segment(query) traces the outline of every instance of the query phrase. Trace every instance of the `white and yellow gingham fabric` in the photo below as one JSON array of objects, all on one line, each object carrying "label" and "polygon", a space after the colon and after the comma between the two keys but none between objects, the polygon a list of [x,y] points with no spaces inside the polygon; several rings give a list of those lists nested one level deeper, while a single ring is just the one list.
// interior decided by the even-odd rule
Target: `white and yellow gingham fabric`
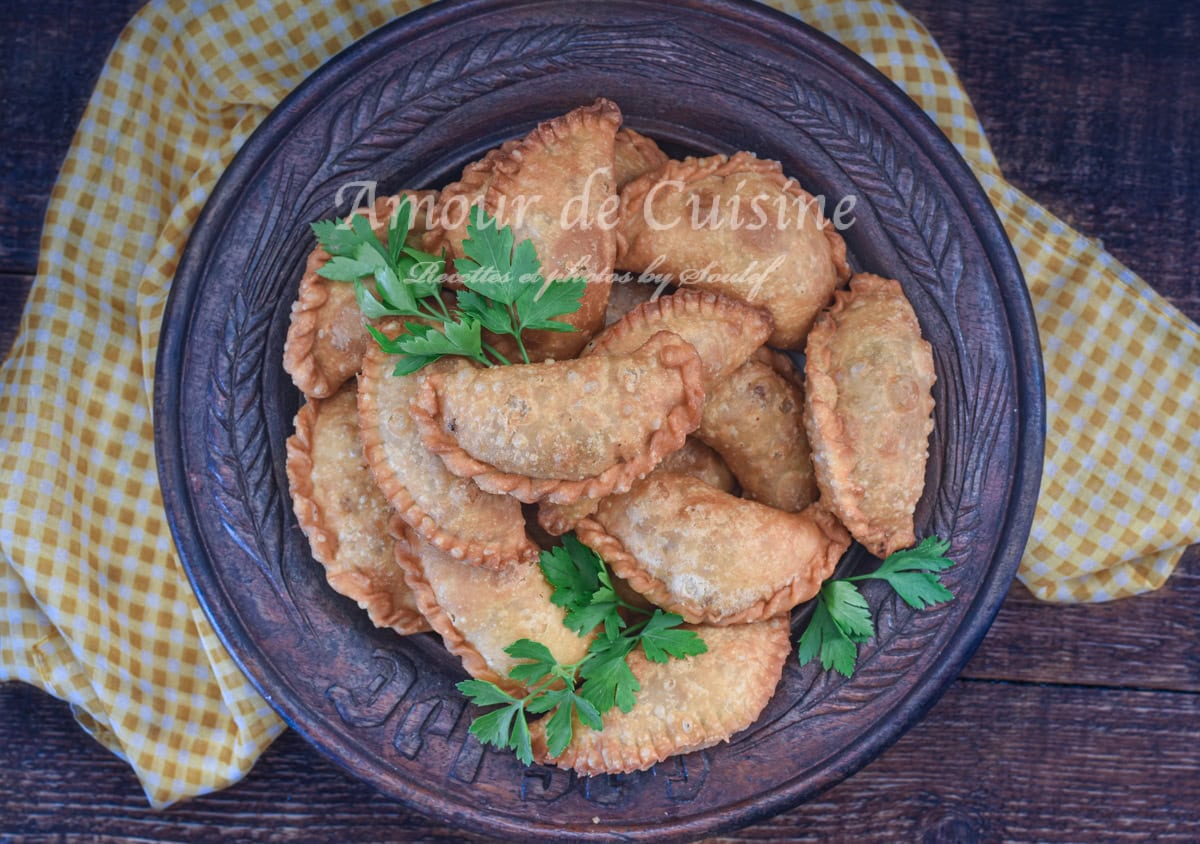
[{"label": "white and yellow gingham fabric", "polygon": [[[283,726],[222,649],[182,574],[164,518],[154,462],[151,399],[159,320],[181,250],[210,190],[243,141],[283,96],[336,52],[419,3],[161,0],[146,7],[123,32],[105,68],[54,188],[44,227],[38,271],[16,345],[0,374],[0,676],[30,682],[69,702],[84,727],[133,766],[154,806],[226,786],[241,777]],[[1194,520],[1200,509],[1200,396],[1198,330],[1108,254],[1004,182],[969,101],[938,48],[919,22],[891,2],[776,3],[845,43],[890,76],[939,123],[974,168],[1001,215],[1028,277],[1046,353],[1049,433],[1043,494],[1020,577],[1041,599],[1094,602],[1159,587],[1197,531]]]}]

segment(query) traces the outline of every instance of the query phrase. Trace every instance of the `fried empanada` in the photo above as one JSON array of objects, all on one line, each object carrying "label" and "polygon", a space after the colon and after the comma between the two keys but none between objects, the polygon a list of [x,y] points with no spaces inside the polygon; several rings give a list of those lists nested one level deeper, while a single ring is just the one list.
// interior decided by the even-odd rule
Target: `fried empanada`
[{"label": "fried empanada", "polygon": [[516,242],[532,240],[546,280],[585,277],[589,280],[579,310],[554,319],[575,327],[575,332],[529,331],[525,344],[534,360],[573,358],[602,325],[610,289],[615,251],[615,231],[603,218],[615,219],[617,207],[613,170],[615,137],[622,116],[616,104],[603,98],[542,124],[521,141],[507,144],[464,172],[462,181],[443,190],[438,215],[443,227],[426,238],[426,249],[437,252],[447,247],[453,257],[460,258],[471,207],[481,204],[502,226],[511,225]]},{"label": "fried empanada", "polygon": [[619,321],[606,328],[584,349],[583,356],[626,354],[638,348],[658,331],[669,331],[680,336],[694,347],[700,356],[706,392],[746,361],[766,340],[771,331],[771,318],[766,311],[716,294],[695,290],[682,291],[647,302],[635,308]]},{"label": "fried empanada", "polygon": [[880,559],[915,542],[913,515],[923,489],[934,402],[931,390],[936,379],[931,345],[923,339],[916,316],[898,281],[862,273],[853,278],[848,292],[838,292],[834,305],[820,316],[808,340],[806,352],[806,398],[805,419],[822,502],[840,518],[852,535]]},{"label": "fried empanada", "polygon": [[628,489],[631,483],[654,468],[663,457],[681,447],[687,434],[698,425],[704,398],[700,360],[694,348],[676,335],[661,331],[631,354],[603,356],[527,365],[436,372],[425,375],[410,408],[425,446],[440,456],[453,474],[473,480],[484,491],[508,495],[527,503],[548,499],[556,503],[570,503],[584,496],[593,498]]},{"label": "fried empanada", "polygon": [[[469,480],[452,475],[438,456],[431,453],[423,444],[410,412],[410,403],[420,384],[417,375],[395,377],[392,372],[396,359],[372,344],[366,355],[359,383],[359,418],[364,451],[377,482],[398,514],[425,539],[457,559],[489,567],[500,567],[516,562],[530,562],[537,558],[538,548],[528,539],[519,502],[511,498],[482,491]],[[426,366],[426,372],[446,374],[471,366],[465,358],[447,357]]]},{"label": "fried empanada", "polygon": [[287,441],[286,469],[294,508],[299,524],[309,541],[314,558],[325,567],[327,581],[335,591],[356,601],[375,625],[404,635],[430,630],[394,558],[387,527],[392,514],[386,498],[377,487],[363,455],[359,436],[355,389],[348,384],[330,399],[314,399],[302,406],[295,419],[295,432]]},{"label": "fried empanada", "polygon": [[616,134],[614,148],[615,189],[619,190],[629,183],[640,177],[658,169],[667,163],[668,157],[653,140],[629,128],[623,128]]},{"label": "fried empanada", "polygon": [[738,480],[744,496],[781,510],[799,512],[818,498],[818,490],[805,428],[803,390],[791,361],[785,355],[763,348],[736,370],[707,391],[701,425],[695,434],[719,453]]},{"label": "fried empanada", "polygon": [[828,303],[835,288],[850,277],[844,240],[813,206],[816,200],[783,174],[780,163],[741,153],[673,162],[630,183],[621,193],[621,214],[617,231],[617,268],[637,272],[650,270],[673,277],[678,284],[710,290],[766,308],[775,320],[769,343],[778,348],[801,348],[815,315]]},{"label": "fried empanada", "polygon": [[[666,456],[653,472],[674,472],[691,476],[726,492],[732,492],[736,486],[735,477],[723,460],[714,450],[696,438],[688,436],[682,448]],[[561,505],[543,501],[538,506],[537,518],[539,526],[551,535],[559,536],[572,530],[580,520],[594,513],[600,502],[596,499],[584,497],[570,504]]]},{"label": "fried empanada", "polygon": [[783,613],[814,596],[850,543],[850,536],[834,517],[818,504],[798,513],[789,513],[725,493],[689,476],[655,472],[633,486],[628,493],[603,498],[595,514],[576,525],[576,535],[634,588],[658,606],[681,615],[687,622],[723,625],[747,623]]},{"label": "fried empanada", "polygon": [[[372,341],[366,327],[369,322],[358,307],[353,284],[325,279],[318,273],[332,257],[318,245],[309,255],[297,298],[292,307],[290,323],[284,350],[284,368],[291,376],[296,386],[309,398],[322,398],[332,396],[344,382],[360,370],[363,354]],[[407,241],[409,245],[420,246],[437,196],[437,191],[403,191],[395,195],[378,199],[371,210],[359,209],[356,214],[370,216],[372,227],[378,237],[386,244],[389,220],[402,198],[407,197],[412,207],[411,226]],[[368,289],[374,290],[374,281],[365,279]],[[375,325],[390,324],[391,320],[382,320]]]},{"label": "fried empanada", "polygon": [[775,691],[791,649],[787,616],[780,616],[760,622],[730,627],[695,626],[687,628],[695,631],[707,644],[708,652],[662,663],[650,662],[639,648],[626,659],[640,686],[634,705],[627,714],[615,708],[603,714],[603,731],[595,731],[575,719],[571,741],[557,758],[549,757],[544,719],[529,725],[535,759],[588,776],[643,771],[672,756],[692,752],[724,742],[756,721]]},{"label": "fried empanada", "polygon": [[449,650],[460,658],[466,671],[477,679],[492,682],[513,694],[525,694],[522,684],[508,676],[511,668],[519,662],[503,650],[521,638],[543,643],[561,663],[568,664],[583,659],[592,637],[581,637],[564,625],[565,610],[551,603],[553,591],[537,565],[510,566],[499,570],[484,570],[456,560],[423,541],[401,521],[392,525],[404,537],[396,542],[397,558],[420,609]]}]

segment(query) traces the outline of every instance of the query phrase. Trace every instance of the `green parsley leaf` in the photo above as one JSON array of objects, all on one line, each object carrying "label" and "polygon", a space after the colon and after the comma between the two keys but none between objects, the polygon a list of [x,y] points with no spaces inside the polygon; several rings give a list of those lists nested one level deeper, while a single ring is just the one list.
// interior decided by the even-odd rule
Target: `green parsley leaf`
[{"label": "green parsley leaf", "polygon": [[827,671],[832,668],[848,678],[852,676],[857,656],[857,645],[848,638],[837,625],[830,614],[822,592],[818,597],[813,615],[801,636],[799,644],[798,658],[801,665],[805,665],[819,656],[823,669]]},{"label": "green parsley leaf", "polygon": [[356,299],[360,309],[364,315],[371,319],[389,316],[405,316],[403,312],[389,307],[373,296],[359,277],[353,280]]},{"label": "green parsley leaf", "polygon": [[529,686],[554,672],[558,667],[558,662],[550,651],[544,644],[527,639],[520,639],[504,649],[512,658],[530,661],[513,666],[509,672],[509,676]]},{"label": "green parsley leaf", "polygon": [[[529,764],[530,746],[527,716],[548,713],[543,723],[550,754],[557,757],[571,741],[576,721],[594,730],[603,730],[603,713],[615,708],[628,713],[635,704],[640,685],[628,663],[628,655],[640,645],[649,660],[657,663],[707,652],[707,646],[694,631],[679,629],[684,619],[656,608],[653,612],[626,604],[615,591],[609,570],[602,559],[570,533],[559,547],[541,553],[539,563],[544,576],[553,589],[552,602],[566,611],[563,623],[583,637],[602,626],[605,634],[593,638],[583,659],[571,665],[560,664],[546,645],[527,639],[516,640],[505,652],[521,662],[510,669],[509,675],[530,690],[520,701],[490,684],[460,684],[460,688],[482,706],[485,700],[502,708],[477,718],[470,729],[480,740],[514,749],[521,760]],[[631,626],[621,615],[620,609],[645,616]]]},{"label": "green parsley leaf", "polygon": [[819,657],[825,670],[833,669],[847,677],[852,677],[858,654],[858,645],[872,638],[875,632],[869,604],[854,583],[877,578],[886,581],[909,606],[921,610],[953,599],[953,594],[940,580],[938,573],[956,564],[945,556],[951,546],[949,542],[931,535],[914,547],[893,553],[872,573],[826,582],[817,596],[813,614],[799,640],[798,659],[802,666]]},{"label": "green parsley leaf", "polygon": [[351,256],[340,256],[332,258],[318,271],[318,275],[329,280],[349,282],[374,275],[375,265],[371,263],[361,261]]},{"label": "green parsley leaf", "polygon": [[517,703],[517,699],[490,682],[472,679],[459,682],[455,687],[475,704],[481,706],[500,704]]},{"label": "green parsley leaf", "polygon": [[321,247],[333,257],[353,257],[356,252],[360,242],[358,237],[349,224],[344,221],[332,220],[313,222],[311,228]]},{"label": "green parsley leaf", "polygon": [[518,312],[520,316],[519,326],[520,330],[545,330],[561,332],[569,332],[575,330],[571,325],[562,322],[554,321],[552,317],[573,313],[579,309],[586,287],[586,281],[581,279],[552,280],[540,288],[528,287],[516,302]]},{"label": "green parsley leaf", "polygon": [[594,729],[603,729],[599,713],[587,700],[564,689],[558,696],[556,708],[548,720],[545,727],[548,751],[552,757],[562,753],[572,738],[574,717],[578,714],[581,721]]},{"label": "green parsley leaf", "polygon": [[405,245],[411,226],[412,208],[407,196],[403,196],[389,220],[387,245],[390,260],[394,263],[398,260]]},{"label": "green parsley leaf", "polygon": [[707,646],[695,631],[675,629],[683,624],[683,618],[677,614],[664,612],[660,609],[656,609],[640,632],[640,643],[647,658],[652,662],[661,663],[667,662],[669,657],[682,658],[707,652]]},{"label": "green parsley leaf", "polygon": [[372,260],[365,255],[364,249],[368,249],[376,253],[381,262],[385,264],[389,261],[389,252],[380,241],[375,232],[368,217],[361,214],[353,214],[350,218],[352,229],[359,239],[360,245],[357,254],[358,259],[362,261]]},{"label": "green parsley leaf", "polygon": [[847,639],[857,642],[868,641],[874,634],[874,627],[870,610],[865,598],[854,584],[847,580],[834,580],[822,585],[820,597],[832,620]]},{"label": "green parsley leaf", "polygon": [[849,580],[881,579],[887,581],[906,603],[913,608],[922,609],[953,600],[953,593],[942,584],[936,572],[941,572],[956,564],[944,555],[949,551],[950,543],[935,536],[930,536],[914,547],[893,553],[872,573],[855,577]]},{"label": "green parsley leaf", "polygon": [[592,595],[601,587],[600,572],[604,570],[603,560],[585,545],[571,532],[564,536],[562,545],[540,553],[539,565],[547,583],[554,589],[551,599],[553,604],[572,610],[581,609],[591,603]]},{"label": "green parsley leaf", "polygon": [[394,346],[401,354],[429,356],[459,355],[475,359],[482,357],[480,324],[471,319],[462,323],[445,323],[442,332],[431,326],[410,323],[406,324],[407,333],[397,336]]},{"label": "green parsley leaf", "polygon": [[589,654],[582,664],[579,672],[584,681],[579,694],[602,714],[615,706],[628,713],[636,702],[636,692],[640,690],[640,685],[628,665],[626,657],[636,644],[636,640],[624,636],[613,641],[598,637],[589,648]]},{"label": "green parsley leaf", "polygon": [[462,313],[475,319],[481,323],[484,328],[496,334],[510,334],[512,329],[512,318],[507,309],[495,307],[493,302],[483,295],[474,291],[466,290],[457,293],[457,306]]}]

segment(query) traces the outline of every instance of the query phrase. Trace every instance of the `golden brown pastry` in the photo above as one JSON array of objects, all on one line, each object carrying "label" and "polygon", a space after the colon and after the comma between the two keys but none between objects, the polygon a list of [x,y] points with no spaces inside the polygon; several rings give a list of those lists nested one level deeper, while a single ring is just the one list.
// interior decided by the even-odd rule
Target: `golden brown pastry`
[{"label": "golden brown pastry", "polygon": [[[454,558],[489,567],[501,567],[512,563],[533,562],[539,550],[527,537],[520,504],[513,498],[485,493],[472,482],[449,473],[442,460],[424,447],[408,407],[419,386],[418,375],[398,377],[392,374],[396,359],[373,346],[366,354],[359,384],[359,418],[365,454],[378,484],[398,514],[425,539]],[[430,364],[423,372],[447,374],[471,366],[465,358],[448,357]]]},{"label": "golden brown pastry", "polygon": [[850,536],[830,513],[815,504],[801,513],[789,513],[731,495],[685,475],[654,472],[626,493],[603,498],[595,514],[576,525],[576,536],[595,551],[620,576],[657,606],[681,615],[687,622],[724,625],[752,622],[782,613],[815,596],[850,543]]},{"label": "golden brown pastry", "polygon": [[763,343],[771,332],[771,318],[765,311],[726,297],[697,290],[682,290],[677,293],[647,302],[635,308],[619,321],[606,328],[584,349],[583,356],[627,354],[639,347],[658,331],[669,331],[678,335],[693,346],[701,358],[703,379],[706,392],[736,369]]},{"label": "golden brown pastry", "polygon": [[295,420],[295,432],[287,441],[287,474],[296,517],[310,544],[314,558],[325,567],[327,581],[335,591],[356,601],[377,627],[390,628],[403,635],[430,630],[393,557],[392,541],[386,530],[392,514],[386,499],[376,486],[363,455],[359,439],[355,389],[348,384],[330,399],[313,399],[300,408]]},{"label": "golden brown pastry", "polygon": [[722,155],[671,163],[627,185],[621,195],[621,214],[617,232],[617,269],[668,274],[679,284],[716,292],[766,308],[775,320],[769,343],[776,348],[801,348],[814,317],[829,301],[835,288],[850,276],[845,245],[840,235],[816,212],[813,198],[782,173],[781,165],[741,151],[730,158]]},{"label": "golden brown pastry", "polygon": [[503,226],[512,225],[515,241],[532,240],[547,280],[586,276],[589,280],[579,311],[554,318],[577,328],[575,332],[530,331],[526,343],[533,360],[573,358],[603,324],[615,256],[615,236],[612,225],[602,225],[602,213],[615,218],[616,199],[613,171],[615,136],[621,120],[620,108],[607,99],[600,100],[543,123],[521,141],[504,145],[464,171],[463,179],[442,191],[437,216],[446,224],[425,238],[426,249],[435,253],[447,248],[452,257],[460,258],[471,207],[480,205]]},{"label": "golden brown pastry", "polygon": [[603,715],[603,731],[596,731],[575,720],[571,742],[557,758],[549,758],[544,719],[529,726],[535,759],[588,776],[643,771],[670,757],[719,744],[754,723],[774,693],[790,650],[788,617],[782,616],[755,623],[730,627],[692,626],[709,648],[706,653],[660,663],[649,662],[639,648],[627,660],[640,686],[635,704],[627,714],[614,707]]},{"label": "golden brown pastry", "polygon": [[396,542],[396,560],[416,598],[416,603],[449,650],[461,659],[465,670],[476,679],[493,682],[512,694],[524,694],[523,685],[507,676],[517,661],[503,650],[521,638],[543,643],[561,663],[568,664],[583,659],[592,637],[581,637],[564,625],[565,611],[551,602],[552,591],[537,565],[510,566],[500,570],[485,570],[454,559],[423,541],[401,521],[392,527],[404,537]]},{"label": "golden brown pastry", "polygon": [[453,372],[436,372],[424,375],[410,408],[425,446],[440,456],[451,473],[471,480],[485,491],[508,495],[527,503],[545,499],[568,504],[583,496],[597,498],[625,488],[650,470],[666,455],[681,447],[687,434],[697,427],[703,402],[699,358],[694,348],[674,334],[660,332],[631,354],[593,357],[537,364],[478,369],[463,367]]},{"label": "golden brown pastry", "polygon": [[[367,320],[358,307],[353,284],[325,279],[318,274],[330,259],[330,255],[318,245],[309,255],[299,289],[297,300],[293,303],[284,354],[284,367],[297,387],[308,397],[324,398],[333,395],[344,382],[360,370],[363,354],[372,341],[366,328]],[[407,197],[413,209],[407,243],[413,247],[421,244],[437,191],[403,191],[395,195],[378,199],[371,211],[373,231],[386,245],[388,221],[402,197]],[[368,289],[374,290],[374,281],[365,279]],[[354,213],[365,216],[369,211],[360,208]],[[392,320],[381,320],[374,325],[391,324]]]},{"label": "golden brown pastry", "polygon": [[849,292],[838,292],[834,305],[820,316],[809,339],[806,352],[806,423],[822,502],[840,518],[854,537],[880,558],[915,543],[913,513],[923,490],[934,401],[931,390],[936,379],[931,347],[921,336],[919,323],[898,281],[862,273],[851,281]]},{"label": "golden brown pastry", "polygon": [[[691,476],[726,492],[732,492],[737,485],[733,474],[719,455],[711,448],[696,438],[688,436],[683,447],[664,458],[653,472],[674,472]],[[570,504],[556,504],[546,501],[539,503],[537,517],[539,526],[551,535],[559,536],[572,530],[580,520],[594,513],[600,502],[596,499],[584,497]]]},{"label": "golden brown pastry", "polygon": [[623,128],[616,133],[614,150],[615,188],[619,190],[632,181],[665,165],[669,159],[653,140],[629,128]]},{"label": "golden brown pastry", "polygon": [[719,453],[738,480],[744,496],[781,510],[797,513],[816,500],[819,494],[804,425],[804,393],[791,361],[785,355],[763,348],[736,370],[707,392],[701,425],[695,434]]}]

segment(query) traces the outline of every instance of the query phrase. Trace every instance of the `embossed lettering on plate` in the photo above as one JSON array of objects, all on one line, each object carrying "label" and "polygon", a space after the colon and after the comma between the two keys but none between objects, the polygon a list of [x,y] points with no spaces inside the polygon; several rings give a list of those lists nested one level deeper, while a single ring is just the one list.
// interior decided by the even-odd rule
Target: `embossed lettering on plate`
[{"label": "embossed lettering on plate", "polygon": [[395,651],[376,649],[371,656],[379,668],[362,686],[352,690],[333,683],[324,694],[333,704],[343,722],[352,727],[374,727],[383,724],[399,705],[414,683],[417,675],[416,669],[409,659]]},{"label": "embossed lettering on plate", "polygon": [[464,708],[464,701],[460,699],[439,697],[422,700],[413,704],[405,714],[401,721],[393,739],[393,745],[398,752],[410,759],[414,759],[420,751],[427,736],[438,736],[449,739],[457,724]]}]

